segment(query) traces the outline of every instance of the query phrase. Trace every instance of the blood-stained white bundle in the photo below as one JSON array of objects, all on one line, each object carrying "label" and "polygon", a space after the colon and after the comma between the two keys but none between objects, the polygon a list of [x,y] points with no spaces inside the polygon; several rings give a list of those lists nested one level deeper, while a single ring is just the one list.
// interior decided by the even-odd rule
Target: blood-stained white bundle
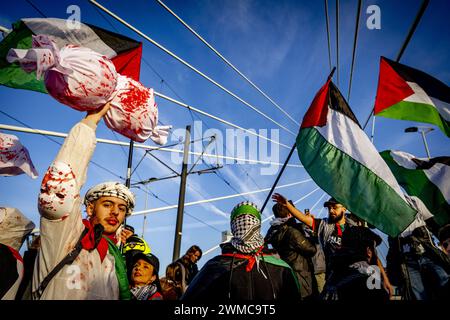
[{"label": "blood-stained white bundle", "polygon": [[158,144],[166,144],[169,127],[157,127],[158,115],[158,110],[154,99],[153,90],[144,86],[139,82],[117,73],[112,61],[106,57],[88,48],[68,44],[59,50],[49,36],[43,35],[33,36],[33,49],[10,49],[7,56],[8,63],[19,62],[22,68],[28,72],[36,71],[37,80],[44,76],[44,82],[48,93],[58,101],[78,111],[87,111],[96,110],[111,101],[112,106],[104,118],[106,125],[113,130],[135,141],[143,142],[150,138]]}]

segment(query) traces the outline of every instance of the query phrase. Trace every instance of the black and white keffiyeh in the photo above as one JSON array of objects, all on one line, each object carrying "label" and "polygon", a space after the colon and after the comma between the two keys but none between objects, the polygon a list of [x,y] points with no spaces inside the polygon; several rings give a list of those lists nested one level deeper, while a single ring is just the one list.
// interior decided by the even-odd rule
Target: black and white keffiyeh
[{"label": "black and white keffiyeh", "polygon": [[86,193],[84,200],[84,204],[86,205],[102,197],[116,197],[126,201],[128,209],[127,215],[131,214],[135,204],[135,196],[126,186],[119,182],[104,182],[93,187],[89,189]]},{"label": "black and white keffiyeh", "polygon": [[261,221],[254,216],[250,215],[244,214],[231,221],[231,229],[233,236],[231,243],[235,248],[244,253],[251,253],[260,248],[264,244],[264,240],[260,232]]},{"label": "black and white keffiyeh", "polygon": [[157,286],[153,284],[149,284],[151,285],[147,285],[138,287],[134,287],[130,289],[130,290],[132,294],[136,300],[149,300],[149,298],[153,296],[157,291]]}]

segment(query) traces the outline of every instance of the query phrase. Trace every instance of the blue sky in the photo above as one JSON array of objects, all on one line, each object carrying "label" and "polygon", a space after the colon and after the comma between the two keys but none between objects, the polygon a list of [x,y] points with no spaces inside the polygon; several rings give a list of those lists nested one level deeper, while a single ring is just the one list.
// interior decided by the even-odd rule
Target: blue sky
[{"label": "blue sky", "polygon": [[[317,91],[323,84],[329,72],[324,6],[324,1],[218,1],[168,1],[164,2],[299,122]],[[275,129],[275,125],[234,99],[110,17],[105,20],[88,1],[45,1],[33,0],[34,4],[49,17],[67,18],[66,8],[73,3],[81,8],[81,20],[114,31],[110,23],[121,33],[143,42],[143,56],[162,77],[164,82],[144,63],[141,69],[141,83],[178,100],[171,88],[187,103],[246,128],[261,129]],[[217,57],[155,1],[129,1],[101,1],[105,6],[170,50],[294,132],[298,130],[293,123]],[[374,103],[380,54],[394,60],[422,1],[363,1],[363,5],[350,104],[360,123],[364,123]],[[435,0],[430,3],[401,61],[431,74],[445,83],[450,83],[450,28],[447,17],[450,5],[446,0]],[[67,133],[84,115],[60,104],[46,94],[0,87],[0,109],[33,128]],[[58,145],[41,136],[14,132],[29,151],[40,176],[35,181],[25,175],[0,178],[0,199],[2,205],[17,207],[38,225],[37,196],[41,179],[59,149]],[[189,176],[186,202],[232,194],[270,187],[277,176],[260,175],[261,166],[229,164],[219,171],[232,188],[214,174]],[[207,250],[221,241],[220,231],[229,229],[228,214],[241,197],[186,208],[181,252],[194,243]],[[421,138],[418,133],[403,133],[404,128],[420,124],[377,117],[374,143],[378,150],[395,149],[409,152],[419,157],[426,157]],[[161,261],[161,271],[171,261],[176,214],[176,209],[147,215],[145,238]],[[339,88],[347,96],[357,1],[340,1]],[[133,188],[137,196],[137,211],[177,203],[179,186],[178,178],[147,185],[162,201]],[[188,111],[157,97],[161,121],[180,129],[196,120],[203,120],[203,131],[208,126],[225,132],[226,126],[209,118],[192,116]],[[128,149],[98,143],[93,159],[119,176],[125,176]],[[5,2],[0,17],[0,25],[10,27],[11,23],[25,17],[39,17],[38,13],[24,0]],[[148,156],[135,171],[132,181],[169,175],[169,171]],[[427,135],[431,156],[449,155],[449,139],[436,128]],[[92,185],[107,180],[118,180],[114,175],[91,164],[83,193]],[[294,202],[318,187],[312,182],[279,190]],[[366,29],[366,8],[374,3],[381,8],[381,30]],[[310,208],[322,198],[312,213],[324,216],[322,191],[318,190],[298,204],[301,209]],[[309,175],[301,168],[287,168],[279,184],[291,183],[307,179]],[[329,1],[332,56],[332,63],[336,65],[335,14],[335,1]],[[124,141],[128,140],[112,133],[103,123],[98,128],[96,137]],[[140,235],[143,227],[143,215],[128,219]],[[294,143],[294,137],[280,129],[280,142],[290,146]],[[180,166],[171,162],[170,153],[155,151],[156,155],[178,170]],[[0,113],[0,124],[23,126],[14,120]],[[267,193],[259,193],[248,198],[261,206]],[[283,162],[290,150],[280,147],[279,161]],[[143,151],[135,150],[134,165],[141,159]],[[200,265],[219,252],[215,251],[201,260]],[[301,164],[295,153],[290,164]],[[263,233],[269,228],[267,223],[263,227]],[[265,210],[265,216],[270,216],[270,210]],[[366,130],[370,134],[371,123]]]}]

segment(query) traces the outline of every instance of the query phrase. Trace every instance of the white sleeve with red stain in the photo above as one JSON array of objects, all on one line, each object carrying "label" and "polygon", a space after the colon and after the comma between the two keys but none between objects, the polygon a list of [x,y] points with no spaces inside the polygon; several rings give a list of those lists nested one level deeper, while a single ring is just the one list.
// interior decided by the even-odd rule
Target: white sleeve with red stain
[{"label": "white sleeve with red stain", "polygon": [[64,143],[55,159],[47,171],[43,179],[39,196],[38,207],[41,216],[50,220],[56,220],[63,219],[75,212],[80,212],[81,201],[80,198],[80,190],[86,180],[86,176],[88,165],[96,146],[95,125],[80,122],[72,128]]}]

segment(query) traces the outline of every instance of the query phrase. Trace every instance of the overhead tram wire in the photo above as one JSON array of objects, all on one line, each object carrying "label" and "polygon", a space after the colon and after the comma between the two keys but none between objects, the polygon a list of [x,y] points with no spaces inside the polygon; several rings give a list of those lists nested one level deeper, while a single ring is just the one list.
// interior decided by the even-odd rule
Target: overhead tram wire
[{"label": "overhead tram wire", "polygon": [[193,34],[202,42],[222,60],[245,80],[255,89],[265,97],[269,101],[279,110],[285,114],[288,118],[298,126],[301,124],[293,118],[280,106],[274,101],[246,76],[239,70],[227,59],[219,52],[209,43],[201,36],[194,30],[182,19],[173,11],[165,4],[160,0],[156,0],[159,4],[178,20],[181,23]]},{"label": "overhead tram wire", "polygon": [[[135,187],[146,193],[150,195],[161,202],[169,206],[171,206],[171,204],[167,201],[163,199],[158,195],[153,192],[149,189],[145,187],[143,188],[139,186],[137,186]],[[210,228],[220,233],[223,232],[210,224],[206,222],[201,220],[188,212],[185,210],[184,209],[184,213],[188,216]]]},{"label": "overhead tram wire", "polygon": [[[257,188],[261,189],[261,188],[246,170],[242,168],[242,164],[236,163],[237,164],[239,169],[244,173],[245,173],[248,178],[254,183]],[[223,145],[227,154],[230,154],[225,142]],[[203,121],[203,122],[208,129],[212,129],[211,128],[206,121]],[[202,121],[200,117],[196,114],[194,115],[201,121]]]},{"label": "overhead tram wire", "polygon": [[155,41],[145,34],[103,6],[94,0],[89,0],[92,4],[98,7],[139,35],[184,65],[210,82],[239,101],[251,109],[287,132],[296,137],[296,134],[270,117],[260,110],[238,96],[234,93],[217,82],[210,77],[203,73],[193,66],[160,44]]},{"label": "overhead tram wire", "polygon": [[284,144],[266,137],[256,133],[251,130],[247,129],[246,129],[228,121],[220,118],[216,116],[210,114],[195,107],[186,104],[176,100],[163,94],[159,93],[155,91],[154,93],[155,95],[187,109],[190,109],[195,112],[209,117],[210,118],[225,124],[231,127],[238,129],[265,140],[272,142],[281,146],[285,148],[289,149],[291,148]]},{"label": "overhead tram wire", "polygon": [[[202,110],[192,106],[188,105],[184,100],[170,85],[147,61],[143,56],[142,59],[145,63],[167,86],[181,102],[177,100],[158,92],[154,91],[155,96],[157,96],[189,110],[203,115],[237,129],[242,130],[250,134],[279,145],[285,148],[290,149],[290,147],[277,141],[268,138],[258,134],[248,129],[246,129],[226,120],[208,113]],[[115,26],[106,18],[98,8],[94,6],[96,10],[105,21],[115,30],[119,32]]]},{"label": "overhead tram wire", "polygon": [[[239,197],[242,195],[247,195],[260,193],[265,192],[270,190],[272,188],[264,188],[266,189],[261,189],[242,193],[223,196],[207,199],[185,203],[185,206],[190,206],[219,201]],[[171,206],[140,211],[135,212],[131,215],[138,215],[156,212],[170,210],[177,207],[177,205],[171,205]],[[306,183],[313,181],[312,179],[306,179],[299,181],[279,186],[276,186],[275,189],[278,189],[290,187]]]},{"label": "overhead tram wire", "polygon": [[[65,133],[37,129],[21,127],[10,125],[0,124],[0,129],[17,132],[24,132],[28,133],[44,135],[60,137],[65,138],[69,134]],[[246,162],[258,164],[271,165],[283,166],[284,164],[278,162],[274,162],[259,160],[247,159],[235,157],[228,156],[207,154],[205,152],[204,156],[209,157],[216,157],[221,159]],[[134,147],[143,149],[152,150],[157,150],[174,153],[182,154],[183,150],[160,147],[158,147],[142,144],[134,144]],[[96,138],[97,143],[102,143],[107,144],[128,146],[127,143],[114,140],[110,140],[101,138]],[[288,164],[289,167],[303,168],[303,165],[295,164]],[[194,155],[201,155],[197,152],[189,152],[189,154]]]},{"label": "overhead tram wire", "polygon": [[336,0],[336,63],[337,71],[336,69],[337,79],[337,86],[339,87],[339,45],[339,0]]},{"label": "overhead tram wire", "polygon": [[328,0],[325,0],[325,14],[326,28],[327,34],[328,50],[328,54],[329,66],[330,72],[332,68],[331,59],[331,48],[330,35],[329,24],[328,5]]},{"label": "overhead tram wire", "polygon": [[351,93],[352,81],[354,66],[355,61],[357,44],[359,28],[359,22],[361,13],[362,1],[363,0],[358,0],[358,4],[356,16],[356,20],[354,37],[353,46],[352,59],[350,72],[349,85],[347,98],[347,102],[349,102]]},{"label": "overhead tram wire", "polygon": [[34,4],[31,0],[25,0],[28,4],[34,8],[43,18],[47,18],[47,16],[35,5]]},{"label": "overhead tram wire", "polygon": [[[117,178],[122,179],[122,177],[110,170],[101,165],[96,162],[92,160],[89,162],[101,169],[116,177]],[[0,113],[1,113],[13,120],[17,122],[30,129],[34,129],[32,127],[20,120],[12,116],[1,110],[0,109]],[[61,146],[62,144],[63,143],[59,142],[52,138],[46,135],[47,134],[38,133],[38,134],[55,143]]]},{"label": "overhead tram wire", "polygon": [[[404,52],[410,41],[422,17],[426,10],[429,3],[429,0],[423,0],[423,1],[415,18],[403,43],[398,53],[395,61],[400,62]],[[374,113],[374,108],[373,108],[366,121],[363,127],[363,131],[364,130],[369,122],[370,119]]]}]

